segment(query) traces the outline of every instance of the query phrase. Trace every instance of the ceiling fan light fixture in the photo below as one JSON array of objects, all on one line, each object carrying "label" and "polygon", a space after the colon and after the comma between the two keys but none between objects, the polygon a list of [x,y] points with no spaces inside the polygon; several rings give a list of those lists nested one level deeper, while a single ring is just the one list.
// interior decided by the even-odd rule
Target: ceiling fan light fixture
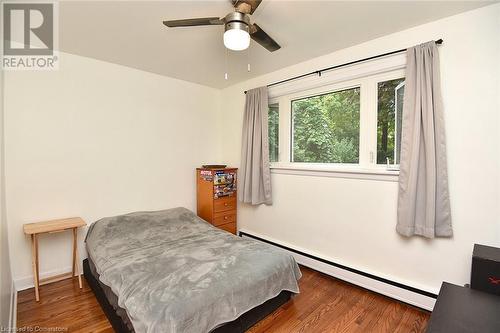
[{"label": "ceiling fan light fixture", "polygon": [[249,29],[248,25],[242,22],[230,22],[225,25],[225,31],[223,37],[225,47],[231,50],[238,51],[244,50],[248,48],[250,44],[250,40]]}]

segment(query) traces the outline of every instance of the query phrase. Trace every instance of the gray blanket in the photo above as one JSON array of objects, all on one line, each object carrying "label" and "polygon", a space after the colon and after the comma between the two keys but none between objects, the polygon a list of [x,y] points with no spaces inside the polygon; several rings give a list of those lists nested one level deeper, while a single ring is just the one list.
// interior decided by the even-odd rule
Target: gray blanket
[{"label": "gray blanket", "polygon": [[232,321],[247,311],[278,295],[284,289],[295,293],[299,292],[297,281],[302,275],[293,257],[283,251],[253,240],[238,237],[213,227],[186,208],[174,208],[168,210],[153,212],[141,212],[101,219],[90,227],[86,241],[88,253],[95,265],[101,281],[112,289],[118,297],[118,305],[126,310],[136,332],[208,332],[226,322]]}]

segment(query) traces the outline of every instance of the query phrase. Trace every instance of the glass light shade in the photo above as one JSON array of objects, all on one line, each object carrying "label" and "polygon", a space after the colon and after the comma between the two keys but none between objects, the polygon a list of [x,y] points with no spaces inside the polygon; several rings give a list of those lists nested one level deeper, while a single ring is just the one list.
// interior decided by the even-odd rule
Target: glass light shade
[{"label": "glass light shade", "polygon": [[223,38],[225,47],[229,49],[237,51],[244,50],[248,48],[250,44],[250,36],[248,32],[244,30],[238,28],[234,28],[228,30],[224,32]]}]

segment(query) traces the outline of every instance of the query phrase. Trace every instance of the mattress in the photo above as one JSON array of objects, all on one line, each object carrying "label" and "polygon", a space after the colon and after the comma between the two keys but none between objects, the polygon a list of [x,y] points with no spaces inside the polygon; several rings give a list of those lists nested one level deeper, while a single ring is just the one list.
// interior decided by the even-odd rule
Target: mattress
[{"label": "mattress", "polygon": [[[90,273],[99,285],[105,296],[107,301],[112,307],[115,313],[120,319],[123,324],[129,332],[134,332],[133,326],[125,310],[118,305],[118,296],[112,291],[110,287],[106,285],[99,280],[99,275],[96,271],[95,266],[90,257],[87,259]],[[119,333],[124,333],[123,331]]]},{"label": "mattress", "polygon": [[[235,320],[220,325],[209,333],[243,333],[270,314],[278,308],[290,300],[292,293],[288,291],[284,290],[279,295],[248,311]],[[98,281],[91,271],[88,258],[83,261],[83,267],[84,275],[90,287],[94,293],[101,307],[113,328],[116,333],[134,333],[133,328],[128,320],[128,316],[125,322],[119,314],[121,310],[126,314],[125,310],[116,307],[116,302],[114,306],[108,300],[110,289],[105,293],[102,283]],[[115,298],[117,296],[113,294]]]},{"label": "mattress", "polygon": [[86,242],[93,277],[97,277],[109,303],[116,309],[117,313],[130,329],[134,327],[136,332],[207,332],[235,319],[252,309],[279,295],[283,290],[299,293],[297,282],[301,275],[295,260],[286,252],[250,239],[243,239],[213,227],[185,208],[176,208],[164,211],[135,213],[100,220],[90,227]]}]

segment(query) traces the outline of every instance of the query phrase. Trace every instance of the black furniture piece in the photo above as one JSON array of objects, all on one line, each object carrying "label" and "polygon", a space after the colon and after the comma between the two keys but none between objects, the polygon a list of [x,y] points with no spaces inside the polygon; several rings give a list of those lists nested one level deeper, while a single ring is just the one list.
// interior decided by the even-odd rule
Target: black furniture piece
[{"label": "black furniture piece", "polygon": [[427,328],[427,333],[496,333],[500,332],[500,296],[494,295],[484,292],[443,282],[441,289]]},{"label": "black furniture piece", "polygon": [[[233,321],[226,323],[221,326],[214,329],[209,333],[243,333],[255,324],[264,318],[282,305],[289,301],[292,295],[290,291],[284,290],[275,297],[248,311]],[[97,299],[101,307],[116,333],[134,333],[133,329],[130,329],[120,316],[118,315],[117,310],[110,302],[96,277],[92,273],[89,263],[89,259],[84,259],[83,266],[84,276]]]},{"label": "black furniture piece", "polygon": [[474,246],[472,261],[471,280],[471,288],[498,295],[500,295],[500,248],[476,244]]}]

